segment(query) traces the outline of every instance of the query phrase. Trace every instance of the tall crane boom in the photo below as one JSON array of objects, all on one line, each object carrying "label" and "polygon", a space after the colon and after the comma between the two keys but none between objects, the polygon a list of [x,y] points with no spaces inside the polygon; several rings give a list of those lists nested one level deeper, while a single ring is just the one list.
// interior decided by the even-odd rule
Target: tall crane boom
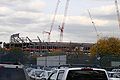
[{"label": "tall crane boom", "polygon": [[56,16],[58,9],[58,5],[59,7],[60,0],[58,0],[57,3],[53,17],[50,29],[50,31],[43,31],[43,33],[47,33],[48,35],[48,42],[50,42],[50,37],[54,24]]},{"label": "tall crane boom", "polygon": [[60,32],[60,42],[64,41],[63,40],[63,35],[64,27],[67,15],[68,8],[70,0],[67,0],[65,7],[64,15],[62,24],[63,25],[59,26]]},{"label": "tall crane boom", "polygon": [[99,38],[99,35],[96,27],[91,15],[90,11],[88,9],[89,16],[93,25],[94,28],[97,35],[97,38]]},{"label": "tall crane boom", "polygon": [[117,15],[119,28],[120,28],[120,18],[119,11],[118,4],[117,0],[115,0],[116,11]]},{"label": "tall crane boom", "polygon": [[50,30],[50,34],[51,32],[56,18],[56,13],[57,15],[58,8],[60,1],[61,0],[58,0],[57,3],[54,14],[52,21],[51,27]]}]

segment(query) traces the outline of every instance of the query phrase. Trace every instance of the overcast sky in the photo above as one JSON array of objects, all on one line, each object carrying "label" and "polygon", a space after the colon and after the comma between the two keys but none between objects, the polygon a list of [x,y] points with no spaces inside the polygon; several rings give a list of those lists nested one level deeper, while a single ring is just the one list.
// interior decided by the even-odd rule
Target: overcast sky
[{"label": "overcast sky", "polygon": [[[101,37],[112,36],[119,37],[120,35],[120,30],[118,26],[118,23],[116,13],[116,8],[114,2],[114,0],[70,0],[67,17],[64,28],[64,32],[63,41],[72,42],[77,42],[81,43],[86,42],[96,42],[97,38],[97,35],[94,28],[93,24],[92,24],[87,10],[89,9],[98,32],[100,38]],[[21,37],[25,37],[27,36],[31,39],[37,39],[37,36],[39,36],[42,41],[47,41],[47,34],[43,34],[43,31],[49,31],[50,29],[51,24],[57,1],[58,0],[0,0],[0,41],[5,42],[9,42],[10,38],[11,35],[19,32]],[[55,23],[52,30],[51,37],[51,41],[59,41],[59,36],[60,32],[58,28],[58,26],[62,24],[63,17],[66,0],[60,0],[60,2],[56,18]],[[120,0],[118,0],[118,4],[120,4]]]}]

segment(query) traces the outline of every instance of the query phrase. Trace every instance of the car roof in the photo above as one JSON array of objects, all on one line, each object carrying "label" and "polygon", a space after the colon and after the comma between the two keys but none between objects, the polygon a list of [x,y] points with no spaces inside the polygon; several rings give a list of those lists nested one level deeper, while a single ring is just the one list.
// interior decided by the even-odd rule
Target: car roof
[{"label": "car roof", "polygon": [[44,71],[46,70],[37,69],[33,69],[29,72],[33,73],[32,72],[40,71]]},{"label": "car roof", "polygon": [[120,72],[120,69],[112,69],[112,72]]},{"label": "car roof", "polygon": [[76,70],[87,69],[98,70],[103,71],[107,71],[105,69],[95,68],[85,67],[75,68],[77,67],[73,68],[65,68],[55,69],[58,70]]},{"label": "car roof", "polygon": [[23,65],[19,65],[9,64],[0,64],[0,67],[9,68],[23,68]]},{"label": "car roof", "polygon": [[58,68],[65,67],[74,68],[77,67],[75,68],[80,67],[86,67],[97,68],[101,68],[97,65],[87,64],[66,64],[58,66]]},{"label": "car roof", "polygon": [[120,72],[118,72],[108,71],[108,73],[120,73]]},{"label": "car roof", "polygon": [[83,67],[81,68],[69,68],[67,69],[72,70],[83,69],[87,69],[98,70],[105,71],[105,69],[95,68],[89,68]]}]

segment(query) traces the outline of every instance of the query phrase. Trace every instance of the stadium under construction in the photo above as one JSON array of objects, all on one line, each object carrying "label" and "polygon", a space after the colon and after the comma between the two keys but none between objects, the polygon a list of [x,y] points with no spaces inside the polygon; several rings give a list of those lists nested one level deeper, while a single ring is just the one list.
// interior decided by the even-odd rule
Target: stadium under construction
[{"label": "stadium under construction", "polygon": [[80,43],[66,42],[47,42],[41,41],[39,37],[38,38],[37,36],[38,40],[37,42],[33,41],[28,37],[24,37],[24,38],[19,36],[19,32],[18,34],[15,34],[11,35],[10,40],[10,42],[8,43],[3,43],[3,45],[4,49],[9,50],[14,47],[16,48],[20,48],[24,51],[26,51],[32,53],[36,53],[40,54],[41,53],[45,53],[46,51],[48,52],[61,51],[65,53],[71,53],[77,50],[79,50],[83,52],[84,53],[89,53],[89,51],[90,47],[94,44],[90,43]]}]

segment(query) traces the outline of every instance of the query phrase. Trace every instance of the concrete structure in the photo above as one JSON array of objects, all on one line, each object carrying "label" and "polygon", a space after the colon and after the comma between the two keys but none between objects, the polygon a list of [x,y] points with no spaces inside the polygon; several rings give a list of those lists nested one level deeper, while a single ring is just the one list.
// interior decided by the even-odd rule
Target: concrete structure
[{"label": "concrete structure", "polygon": [[114,67],[120,67],[120,60],[119,62],[117,61],[111,61],[111,66]]},{"label": "concrete structure", "polygon": [[33,41],[27,37],[20,37],[19,34],[20,33],[11,35],[10,39],[10,43],[3,43],[3,47],[7,50],[9,50],[14,47],[20,48],[24,51],[27,51],[31,53],[41,53],[52,52],[61,51],[65,53],[71,53],[77,51],[75,50],[79,51],[78,50],[83,52],[84,53],[89,53],[89,51],[90,47],[94,44],[90,43],[80,43],[66,42],[41,42],[40,38],[38,36],[38,41],[36,42]]},{"label": "concrete structure", "polygon": [[44,66],[57,66],[66,64],[66,55],[61,55],[59,56],[53,56],[39,57],[37,59],[37,65]]}]

